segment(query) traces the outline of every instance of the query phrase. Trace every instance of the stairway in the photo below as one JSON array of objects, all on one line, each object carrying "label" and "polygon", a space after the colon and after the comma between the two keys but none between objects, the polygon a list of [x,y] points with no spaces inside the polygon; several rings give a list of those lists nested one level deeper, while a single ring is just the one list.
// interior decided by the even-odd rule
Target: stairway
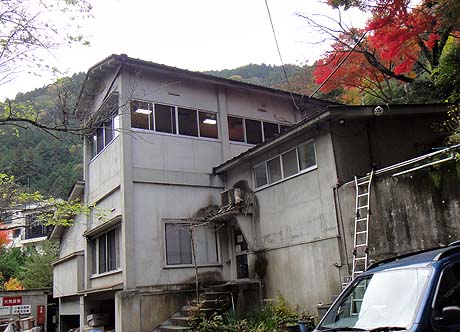
[{"label": "stairway", "polygon": [[196,299],[185,305],[164,322],[156,329],[152,332],[162,332],[185,331],[191,330],[188,324],[188,318],[193,311],[198,311],[206,314],[208,317],[215,313],[223,313],[231,306],[231,293],[223,291],[214,291],[207,289],[204,293],[200,294],[198,300]]}]

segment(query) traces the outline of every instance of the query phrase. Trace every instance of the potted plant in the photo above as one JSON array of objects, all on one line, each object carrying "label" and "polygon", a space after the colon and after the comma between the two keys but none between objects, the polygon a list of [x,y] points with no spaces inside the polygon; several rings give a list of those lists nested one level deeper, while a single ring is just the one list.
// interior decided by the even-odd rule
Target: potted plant
[{"label": "potted plant", "polygon": [[286,323],[287,331],[290,332],[298,332],[299,330],[299,326],[297,322],[293,321]]},{"label": "potted plant", "polygon": [[306,332],[311,331],[313,330],[315,326],[314,321],[314,317],[307,311],[302,311],[299,316],[298,327],[299,325],[300,332]]}]

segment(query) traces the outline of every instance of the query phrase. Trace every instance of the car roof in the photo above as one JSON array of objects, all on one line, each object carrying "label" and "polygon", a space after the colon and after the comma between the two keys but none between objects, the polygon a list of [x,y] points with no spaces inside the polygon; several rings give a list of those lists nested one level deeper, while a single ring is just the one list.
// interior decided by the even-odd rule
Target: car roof
[{"label": "car roof", "polygon": [[429,266],[436,262],[450,257],[456,254],[460,254],[460,245],[457,243],[450,244],[452,245],[441,247],[428,249],[390,258],[370,265],[364,274],[386,270],[407,267],[424,267]]}]

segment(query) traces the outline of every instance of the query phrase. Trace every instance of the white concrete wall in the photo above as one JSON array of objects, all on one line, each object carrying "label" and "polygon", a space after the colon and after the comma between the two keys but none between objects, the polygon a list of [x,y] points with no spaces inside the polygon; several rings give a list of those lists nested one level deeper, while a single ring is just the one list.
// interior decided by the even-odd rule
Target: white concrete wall
[{"label": "white concrete wall", "polygon": [[53,293],[54,297],[61,297],[75,295],[78,291],[82,289],[83,281],[82,274],[77,271],[83,272],[83,256],[76,256],[64,261],[59,263],[54,266],[53,279]]},{"label": "white concrete wall", "polygon": [[[208,205],[217,204],[220,197],[220,189],[204,188],[200,187],[134,183],[134,206],[135,252],[139,253],[136,257],[136,273],[138,286],[190,283],[194,283],[195,272],[193,267],[181,268],[166,268],[165,253],[164,224],[163,218],[180,219],[192,217],[197,210]],[[211,272],[222,274],[222,256],[224,260],[227,254],[221,250],[221,264],[214,267],[199,268],[200,273]],[[225,249],[225,245],[220,247]]]},{"label": "white concrete wall", "polygon": [[84,250],[86,242],[84,237],[82,235],[86,229],[86,215],[79,215],[75,217],[73,225],[69,227],[65,228],[60,241],[60,246],[59,257],[61,258],[69,255],[75,252]]}]

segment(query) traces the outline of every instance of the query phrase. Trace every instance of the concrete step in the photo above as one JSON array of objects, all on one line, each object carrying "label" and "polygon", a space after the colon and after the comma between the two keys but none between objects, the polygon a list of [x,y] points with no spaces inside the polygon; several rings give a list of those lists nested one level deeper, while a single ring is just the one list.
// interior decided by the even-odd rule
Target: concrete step
[{"label": "concrete step", "polygon": [[174,316],[169,319],[170,323],[175,326],[179,326],[188,327],[188,317],[180,316],[178,316],[174,317]]},{"label": "concrete step", "polygon": [[160,332],[171,332],[184,331],[188,331],[191,329],[188,327],[177,326],[169,325],[163,325],[165,326],[161,326],[155,331]]}]

